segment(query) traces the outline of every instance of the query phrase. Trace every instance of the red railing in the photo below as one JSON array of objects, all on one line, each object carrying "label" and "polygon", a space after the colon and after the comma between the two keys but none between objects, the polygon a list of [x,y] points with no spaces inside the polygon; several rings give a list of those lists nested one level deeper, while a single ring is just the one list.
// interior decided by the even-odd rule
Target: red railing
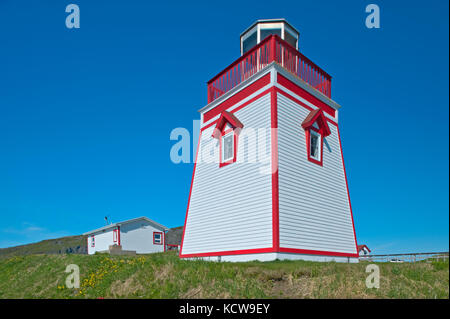
[{"label": "red railing", "polygon": [[225,93],[229,91],[274,61],[313,87],[327,96],[331,98],[331,76],[329,75],[310,60],[285,41],[275,34],[266,38],[261,42],[208,82],[208,103],[213,101]]}]

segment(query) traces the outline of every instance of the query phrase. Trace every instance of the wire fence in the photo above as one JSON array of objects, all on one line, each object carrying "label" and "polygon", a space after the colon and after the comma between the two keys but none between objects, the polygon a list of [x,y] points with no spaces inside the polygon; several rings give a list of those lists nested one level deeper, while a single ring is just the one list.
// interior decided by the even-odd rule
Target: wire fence
[{"label": "wire fence", "polygon": [[449,252],[426,252],[424,253],[409,253],[397,254],[375,255],[363,255],[359,257],[359,261],[380,262],[390,262],[394,263],[413,262],[411,263],[418,262],[422,262],[445,261],[449,261]]}]

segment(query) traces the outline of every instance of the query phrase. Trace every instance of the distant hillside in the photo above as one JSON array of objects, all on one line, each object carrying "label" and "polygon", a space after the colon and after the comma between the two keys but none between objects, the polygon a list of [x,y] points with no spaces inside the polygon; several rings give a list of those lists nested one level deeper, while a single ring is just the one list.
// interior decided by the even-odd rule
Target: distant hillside
[{"label": "distant hillside", "polygon": [[[78,235],[40,241],[40,242],[5,248],[0,248],[0,258],[4,257],[21,256],[35,254],[87,254],[86,236]],[[183,226],[170,229],[167,233],[167,244],[180,245],[183,230]]]},{"label": "distant hillside", "polygon": [[172,228],[167,232],[166,239],[166,243],[170,245],[180,245],[181,243],[183,231],[183,226],[179,226],[179,227]]},{"label": "distant hillside", "polygon": [[45,240],[35,243],[0,249],[0,257],[4,257],[19,256],[35,254],[69,254],[73,253],[78,254],[87,254],[86,240],[86,236],[78,235],[80,236],[70,236],[53,239]]}]

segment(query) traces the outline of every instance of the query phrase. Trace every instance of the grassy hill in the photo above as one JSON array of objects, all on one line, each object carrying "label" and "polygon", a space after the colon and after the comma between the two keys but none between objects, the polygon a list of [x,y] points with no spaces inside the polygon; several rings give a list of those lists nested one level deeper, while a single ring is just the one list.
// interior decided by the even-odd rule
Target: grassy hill
[{"label": "grassy hill", "polygon": [[[426,298],[449,298],[449,262],[419,263],[409,264],[379,263],[381,279],[379,289],[367,289],[365,283],[367,263],[362,262],[358,264],[323,263],[299,261],[252,262],[240,263],[213,262],[180,260],[174,252],[129,257],[104,255],[80,255],[74,254],[17,256],[0,259],[0,298],[188,298]],[[80,267],[81,283],[80,289],[70,289],[65,286],[65,267],[70,264],[76,264]]]}]

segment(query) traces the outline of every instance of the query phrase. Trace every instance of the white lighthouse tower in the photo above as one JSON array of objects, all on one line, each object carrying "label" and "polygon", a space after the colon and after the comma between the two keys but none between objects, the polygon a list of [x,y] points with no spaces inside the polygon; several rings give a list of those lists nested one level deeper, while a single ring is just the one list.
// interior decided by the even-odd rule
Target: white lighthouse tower
[{"label": "white lighthouse tower", "polygon": [[299,32],[284,19],[271,20],[258,20],[240,36],[241,57],[208,82],[208,104],[200,110],[201,120],[200,134],[190,192],[180,253],[180,258],[201,258],[212,260],[233,261],[291,259],[326,261],[358,262],[357,244],[339,133],[338,116],[340,105],[331,99],[331,76],[298,51]]}]

